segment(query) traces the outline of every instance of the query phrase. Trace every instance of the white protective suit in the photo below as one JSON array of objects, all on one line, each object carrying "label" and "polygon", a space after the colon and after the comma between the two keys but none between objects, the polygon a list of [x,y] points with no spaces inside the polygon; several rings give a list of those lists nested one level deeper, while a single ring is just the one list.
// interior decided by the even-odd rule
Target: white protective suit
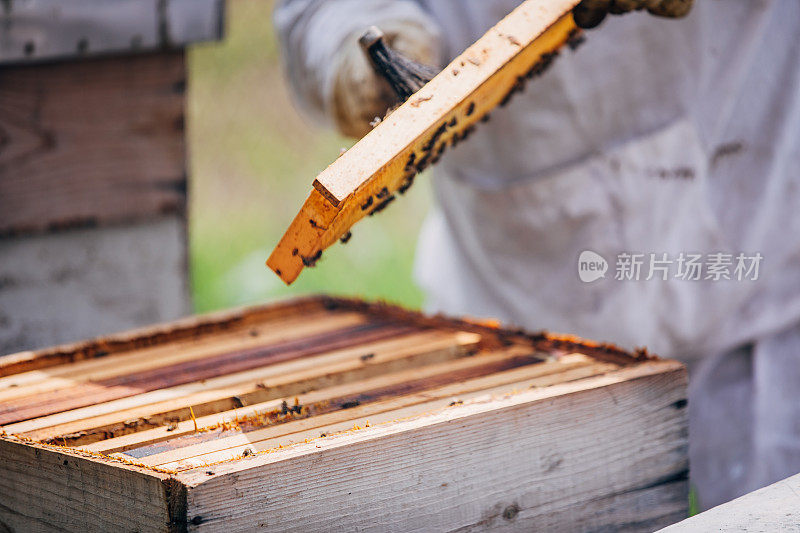
[{"label": "white protective suit", "polygon": [[[567,332],[632,347],[647,346],[655,353],[688,361],[692,370],[690,397],[691,473],[704,508],[800,471],[800,93],[800,0],[698,0],[686,19],[666,20],[640,13],[608,18],[576,52],[566,51],[546,73],[478,128],[469,141],[446,155],[433,172],[437,207],[426,222],[418,249],[416,277],[429,294],[430,310],[498,318],[527,328]],[[512,0],[284,0],[274,12],[290,80],[302,103],[322,117],[327,112],[337,53],[343,41],[368,25],[405,19],[429,29],[431,40],[439,40],[444,62],[451,60],[520,2]],[[647,278],[649,254],[645,256],[640,281],[614,279],[617,258],[622,252],[666,254],[674,260],[682,253],[762,254],[758,279],[689,281],[675,278],[677,264],[672,264],[667,280]],[[578,276],[578,256],[588,249],[609,260],[606,277],[586,284]]]}]

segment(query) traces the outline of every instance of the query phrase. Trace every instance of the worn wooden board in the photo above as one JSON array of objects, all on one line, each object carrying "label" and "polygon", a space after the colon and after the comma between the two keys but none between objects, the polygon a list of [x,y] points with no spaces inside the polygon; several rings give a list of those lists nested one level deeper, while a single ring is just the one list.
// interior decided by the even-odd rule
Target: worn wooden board
[{"label": "worn wooden board", "polygon": [[11,2],[4,7],[3,16],[4,34],[0,46],[0,63],[41,62],[45,60],[75,60],[89,56],[139,53],[186,46],[192,43],[221,39],[223,34],[225,2],[218,0],[175,0],[163,1],[117,0],[110,4],[103,0],[83,0],[79,2],[63,2],[59,0],[37,0],[33,2]]},{"label": "worn wooden board", "polygon": [[0,239],[0,354],[45,348],[156,322],[173,320],[191,313],[185,217],[176,213],[151,220]]},{"label": "worn wooden board", "polygon": [[0,407],[0,425],[8,426],[31,419],[49,416],[54,412],[63,413],[102,404],[110,404],[118,400],[126,400],[151,393],[155,396],[163,397],[163,391],[175,389],[182,390],[181,386],[204,382],[220,375],[238,374],[269,365],[315,355],[326,351],[366,344],[373,341],[394,337],[411,332],[411,328],[384,322],[379,321],[371,323],[360,324],[322,333],[312,337],[224,353],[198,360],[183,362],[106,379],[64,387],[48,392],[42,392],[5,401]]},{"label": "worn wooden board", "polygon": [[[320,433],[306,431],[315,428],[323,428],[322,433],[333,433],[352,427],[353,421],[372,417],[374,421],[388,416],[388,420],[407,415],[425,413],[463,398],[465,394],[485,391],[502,384],[514,383],[526,377],[536,379],[533,383],[547,384],[561,381],[566,373],[575,376],[575,369],[582,367],[579,372],[585,376],[612,369],[614,365],[582,361],[558,365],[536,364],[541,361],[515,352],[476,357],[388,375],[332,389],[326,389],[299,396],[299,405],[311,405],[313,417],[288,423],[282,426],[269,426],[251,431],[238,431],[229,436],[210,438],[191,439],[185,446],[159,447],[134,455],[143,463],[175,470],[187,467],[190,459],[193,464],[211,463],[240,455],[246,450],[267,450],[283,445],[293,444]],[[332,425],[345,422],[337,430]],[[340,407],[350,404],[345,410]]]},{"label": "worn wooden board", "polygon": [[[34,425],[22,424],[9,426],[9,431],[36,427],[23,433],[26,437],[59,442],[61,437],[74,446],[97,441],[98,446],[110,442],[123,435],[142,435],[148,427],[174,438],[182,433],[179,420],[185,421],[184,429],[189,431],[191,420],[189,405],[197,418],[209,413],[208,424],[225,420],[226,414],[233,410],[236,416],[247,416],[248,412],[270,399],[293,397],[314,390],[365,379],[390,371],[413,368],[466,356],[474,349],[474,338],[449,338],[424,342],[399,350],[386,344],[371,344],[351,350],[336,351],[319,357],[272,367],[238,376],[222,376],[202,383],[202,387],[187,388],[171,392],[172,399],[153,403],[140,402],[140,406],[98,414],[92,411],[88,417],[70,415],[70,421],[52,424],[57,418],[39,421]],[[418,338],[406,336],[396,340],[402,342],[419,342]],[[226,384],[226,379],[233,377],[233,384]],[[364,355],[374,355],[367,361],[363,360]],[[346,361],[330,362],[345,357]]]},{"label": "worn wooden board", "polygon": [[302,317],[290,317],[285,320],[277,320],[269,329],[257,326],[245,330],[241,329],[216,335],[213,342],[204,342],[193,339],[177,340],[170,345],[149,347],[130,353],[85,360],[45,370],[33,370],[0,378],[0,401],[4,402],[14,398],[58,390],[81,383],[86,383],[128,374],[139,371],[150,370],[189,361],[203,359],[237,349],[245,349],[259,346],[271,341],[286,341],[320,333],[347,324],[356,325],[364,320],[357,314],[341,317],[330,317],[321,311]]},{"label": "worn wooden board", "polygon": [[523,531],[652,530],[686,515],[688,494],[685,409],[674,407],[685,398],[685,372],[677,362],[659,362],[602,377],[444,409],[439,413],[325,438],[233,463],[226,463],[177,474],[187,486],[188,518],[201,530],[249,531],[257,528],[269,531],[353,530],[366,531],[463,531],[494,530]]},{"label": "worn wooden board", "polygon": [[665,533],[691,533],[702,531],[796,532],[800,531],[800,474],[793,476],[713,508],[661,530]]},{"label": "worn wooden board", "polygon": [[65,449],[61,450],[0,436],[0,530],[16,532],[31,531],[106,531],[122,529],[129,531],[170,531],[185,530],[185,489],[168,475]]},{"label": "worn wooden board", "polygon": [[649,530],[680,518],[686,510],[686,375],[681,364],[571,337],[506,330],[491,324],[425,316],[391,306],[344,299],[312,298],[194,318],[84,342],[0,358],[0,465],[9,474],[0,481],[0,508],[0,526],[16,529],[183,531],[191,529],[343,530],[564,529]]},{"label": "worn wooden board", "polygon": [[[173,440],[170,449],[194,443],[224,440],[217,434],[198,434],[193,428],[193,424],[203,427],[216,425],[225,426],[226,422],[235,421],[233,425],[241,427],[235,432],[241,432],[250,418],[259,414],[281,409],[284,399],[293,396],[299,405],[309,408],[308,414],[315,415],[336,411],[349,404],[354,407],[363,402],[407,394],[414,388],[418,390],[434,386],[435,378],[451,380],[446,374],[466,371],[471,374],[490,373],[499,368],[521,366],[535,362],[532,355],[505,352],[479,357],[469,357],[463,349],[471,346],[468,341],[454,345],[451,339],[443,350],[434,344],[413,349],[416,357],[400,352],[382,354],[380,348],[369,351],[369,361],[363,361],[364,355],[359,356],[361,370],[370,370],[350,379],[330,380],[319,386],[311,385],[296,394],[273,394],[274,399],[182,422],[171,428],[160,427],[152,430],[141,431],[120,437],[107,439],[83,446],[85,450],[109,453],[140,447],[137,458],[151,453],[142,453],[141,446],[154,445],[164,440]],[[279,380],[288,382],[297,378],[303,381],[309,371],[299,373],[290,373]],[[314,370],[317,375],[329,373],[329,367]],[[185,445],[177,437],[192,436]],[[387,368],[382,362],[388,358],[394,363]],[[279,428],[279,433],[286,433],[289,429]],[[414,339],[405,338],[404,343]]]},{"label": "worn wooden board", "polygon": [[[31,350],[0,356],[0,377],[20,374],[34,370],[48,369],[47,374],[53,373],[51,368],[84,360],[94,361],[118,354],[132,354],[131,357],[137,357],[140,349],[157,346],[168,347],[185,340],[196,341],[205,341],[222,333],[231,331],[250,332],[247,328],[253,325],[287,315],[289,310],[295,314],[304,314],[324,310],[326,303],[323,298],[310,298],[299,300],[292,300],[267,306],[229,310],[177,320],[168,323],[134,329],[98,338],[36,350]],[[62,367],[64,372],[70,373],[72,367]],[[56,370],[54,375],[61,373]]]},{"label": "worn wooden board", "polygon": [[79,226],[95,226],[113,222],[150,219],[159,214],[184,212],[186,201],[184,118],[186,75],[184,51],[177,50],[130,56],[87,59],[75,62],[3,67],[0,81],[0,235],[13,235]]},{"label": "worn wooden board", "polygon": [[266,262],[287,283],[293,282],[304,267],[313,265],[319,258],[323,250],[345,236],[353,224],[365,216],[378,212],[394,199],[394,195],[410,186],[416,174],[439,159],[445,150],[463,140],[483,117],[498,105],[505,105],[514,94],[523,88],[527,80],[543,71],[561,47],[573,40],[579,32],[570,11],[580,0],[527,0],[518,7],[454,60],[439,74],[392,113],[316,178],[310,195]]},{"label": "worn wooden board", "polygon": [[141,463],[179,472],[227,462],[234,458],[244,457],[249,453],[272,453],[285,447],[318,439],[322,436],[347,432],[355,428],[391,423],[399,419],[417,417],[456,405],[497,394],[501,395],[510,391],[549,386],[567,379],[580,379],[589,377],[603,371],[610,371],[614,365],[606,363],[597,363],[593,365],[572,365],[562,371],[536,366],[524,367],[420,392],[396,397],[289,423],[283,428],[271,428],[239,434],[207,444],[199,445],[172,453],[168,451],[141,458]]}]

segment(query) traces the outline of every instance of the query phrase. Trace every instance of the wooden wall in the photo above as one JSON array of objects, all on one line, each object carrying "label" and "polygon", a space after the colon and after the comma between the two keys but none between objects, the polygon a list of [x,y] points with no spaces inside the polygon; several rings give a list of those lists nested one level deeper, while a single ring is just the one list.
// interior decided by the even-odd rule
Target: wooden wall
[{"label": "wooden wall", "polygon": [[0,67],[0,354],[65,342],[175,318],[189,312],[186,236],[187,183],[184,109],[187,82],[184,50],[173,50],[125,56],[99,56],[75,60]]},{"label": "wooden wall", "polygon": [[78,226],[93,226],[147,219],[163,214],[183,214],[186,203],[184,92],[186,88],[185,60],[183,50],[130,56],[99,58],[59,63],[5,67],[0,70],[0,235],[12,235]]}]

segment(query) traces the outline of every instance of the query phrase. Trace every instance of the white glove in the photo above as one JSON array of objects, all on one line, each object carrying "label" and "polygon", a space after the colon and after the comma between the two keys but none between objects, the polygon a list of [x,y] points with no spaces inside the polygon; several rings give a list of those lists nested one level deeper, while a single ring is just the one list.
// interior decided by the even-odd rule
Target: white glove
[{"label": "white glove", "polygon": [[[348,136],[360,138],[371,130],[371,123],[376,117],[383,118],[390,107],[396,103],[397,99],[389,84],[374,71],[358,42],[362,31],[349,35],[339,52],[333,83],[332,100],[328,108],[340,132]],[[437,39],[418,23],[410,21],[397,20],[380,24],[380,29],[384,32],[387,44],[398,52],[415,61],[428,65],[439,65],[439,44]]]}]

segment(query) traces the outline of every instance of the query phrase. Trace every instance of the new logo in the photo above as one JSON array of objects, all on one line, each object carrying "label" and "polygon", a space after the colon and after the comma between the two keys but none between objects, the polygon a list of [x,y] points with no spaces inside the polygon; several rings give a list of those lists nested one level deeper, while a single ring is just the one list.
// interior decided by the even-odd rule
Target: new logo
[{"label": "new logo", "polygon": [[600,255],[595,252],[588,250],[584,250],[580,255],[578,261],[578,274],[582,282],[589,283],[605,277],[605,274],[608,269],[608,262]]}]

